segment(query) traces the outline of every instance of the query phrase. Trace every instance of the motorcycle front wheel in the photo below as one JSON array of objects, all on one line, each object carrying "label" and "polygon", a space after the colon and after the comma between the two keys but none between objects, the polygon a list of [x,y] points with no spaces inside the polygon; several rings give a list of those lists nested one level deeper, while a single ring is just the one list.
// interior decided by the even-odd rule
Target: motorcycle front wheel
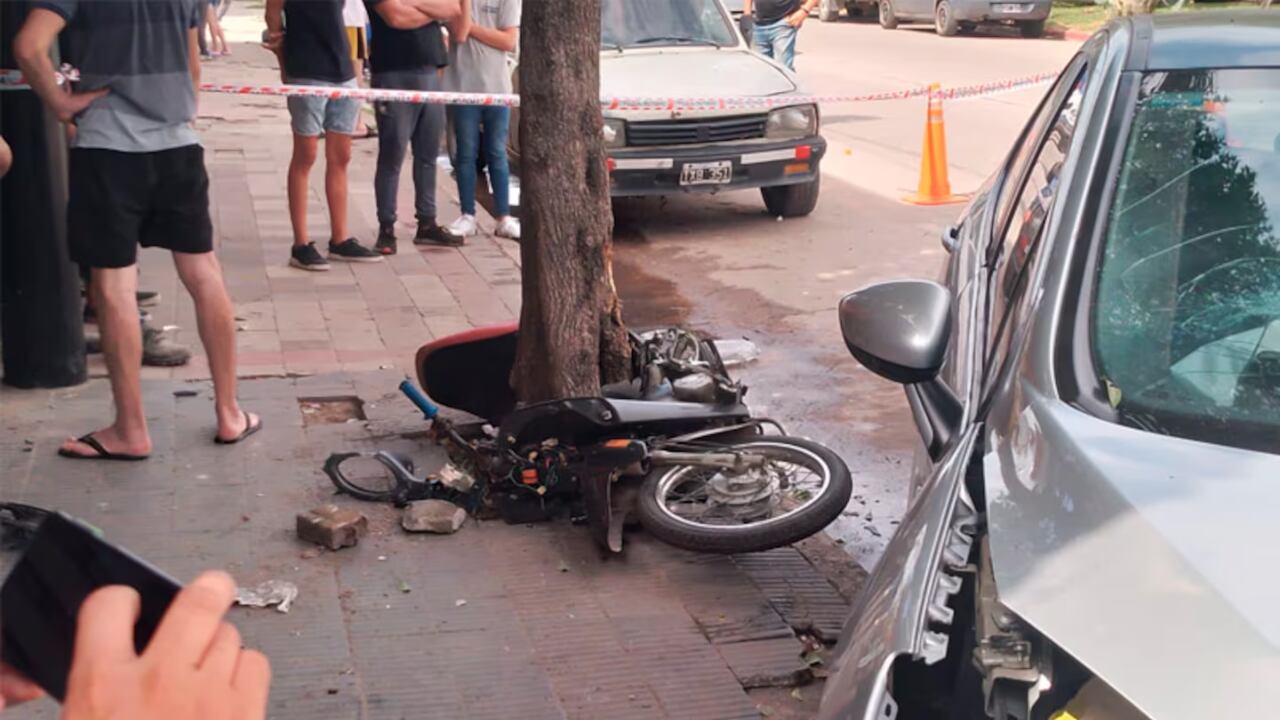
[{"label": "motorcycle front wheel", "polygon": [[637,513],[645,529],[664,542],[689,550],[713,553],[757,552],[791,544],[819,532],[842,513],[852,493],[852,480],[847,466],[833,451],[813,441],[787,436],[768,436],[735,444],[715,447],[714,452],[738,452],[764,456],[764,464],[737,475],[721,469],[684,465],[656,467],[645,480],[637,504]]}]

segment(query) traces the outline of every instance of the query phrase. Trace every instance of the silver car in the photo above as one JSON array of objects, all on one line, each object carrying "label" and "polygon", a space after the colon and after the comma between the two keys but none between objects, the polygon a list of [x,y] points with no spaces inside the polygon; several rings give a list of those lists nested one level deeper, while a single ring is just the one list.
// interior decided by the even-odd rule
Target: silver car
[{"label": "silver car", "polygon": [[1243,12],[1182,14],[1117,21],[1085,44],[1046,96],[1005,163],[942,240],[950,254],[944,285],[928,281],[893,282],[860,290],[841,301],[840,318],[848,349],[869,369],[904,386],[922,440],[908,510],[869,581],[841,639],[819,718],[859,720],[1021,718],[1195,720],[1280,718],[1280,529],[1280,63],[1280,14]]},{"label": "silver car", "polygon": [[[820,165],[828,145],[820,133],[820,113],[789,69],[750,50],[721,0],[601,0],[600,92],[606,97],[651,98],[747,98],[770,102],[724,110],[712,103],[695,107],[666,106],[662,101],[640,107],[605,107],[603,131],[609,158],[611,196],[616,197],[717,193],[730,190],[757,189],[771,215],[790,217],[808,216],[815,208],[820,194]],[[513,132],[510,150],[517,163],[520,151],[517,134]]]}]

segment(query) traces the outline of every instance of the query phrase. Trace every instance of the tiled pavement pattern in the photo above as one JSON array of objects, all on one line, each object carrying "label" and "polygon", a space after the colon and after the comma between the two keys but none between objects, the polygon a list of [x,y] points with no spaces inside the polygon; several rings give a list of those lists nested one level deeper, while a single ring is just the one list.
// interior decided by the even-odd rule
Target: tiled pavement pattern
[{"label": "tiled pavement pattern", "polygon": [[[61,438],[96,427],[109,412],[109,390],[104,379],[57,391],[0,391],[0,497],[66,510],[103,528],[110,537],[184,580],[209,567],[226,567],[246,586],[277,577],[297,583],[302,593],[291,613],[238,609],[233,614],[248,643],[269,653],[275,672],[270,717],[282,720],[438,718],[685,718],[693,720],[760,716],[745,687],[793,682],[807,673],[791,625],[832,633],[846,604],[799,553],[788,548],[749,558],[700,556],[664,546],[633,532],[624,556],[604,559],[583,530],[563,522],[526,526],[471,522],[455,536],[410,536],[400,531],[393,509],[339,500],[369,513],[374,532],[356,548],[317,556],[293,536],[294,513],[333,499],[319,466],[330,451],[351,448],[399,448],[415,456],[421,469],[443,462],[437,450],[401,435],[421,429],[421,418],[394,390],[416,347],[432,337],[517,316],[519,297],[518,247],[483,237],[461,250],[415,251],[404,227],[401,254],[381,265],[335,265],[329,274],[308,274],[285,267],[289,233],[283,196],[289,133],[280,100],[205,96],[202,115],[222,259],[241,322],[242,397],[266,422],[265,431],[238,447],[214,446],[209,387],[202,358],[177,371],[147,370],[144,392],[156,448],[146,463],[114,464],[65,460],[53,454]],[[165,294],[156,322],[182,325],[182,339],[196,344],[191,306],[163,256],[147,252],[143,283]],[[368,422],[304,426],[299,398],[361,397]],[[353,171],[353,224],[362,238],[372,239],[372,142],[360,144]],[[210,65],[208,77],[270,81],[257,50],[243,45],[232,61]],[[5,713],[15,719],[56,717],[55,706],[47,703]],[[319,201],[313,209],[313,229],[325,226]],[[196,397],[175,396],[178,389],[199,391]]]}]

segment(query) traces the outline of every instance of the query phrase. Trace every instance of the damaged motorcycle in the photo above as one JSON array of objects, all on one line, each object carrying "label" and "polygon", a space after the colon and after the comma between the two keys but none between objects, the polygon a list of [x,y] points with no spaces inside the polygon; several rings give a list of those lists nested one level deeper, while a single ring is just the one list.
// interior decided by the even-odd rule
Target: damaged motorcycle
[{"label": "damaged motorcycle", "polygon": [[[473,330],[435,341],[419,349],[415,363],[424,395],[407,380],[400,387],[430,421],[430,435],[445,446],[454,464],[465,472],[466,484],[415,478],[409,459],[389,452],[332,455],[324,469],[339,490],[362,499],[404,504],[417,499],[444,498],[475,512],[489,509],[508,522],[525,523],[566,514],[587,524],[597,542],[614,552],[621,552],[623,527],[633,518],[660,540],[684,549],[716,553],[756,552],[789,544],[819,532],[843,511],[853,490],[849,469],[835,452],[813,441],[789,436],[776,421],[753,417],[742,399],[747,388],[732,380],[714,344],[677,327],[632,336],[632,380],[603,387],[601,395],[520,405],[509,385],[519,328],[511,324]],[[360,480],[342,468],[356,458],[373,458],[380,470]],[[482,422],[460,424],[441,417],[436,403],[477,416]]]}]

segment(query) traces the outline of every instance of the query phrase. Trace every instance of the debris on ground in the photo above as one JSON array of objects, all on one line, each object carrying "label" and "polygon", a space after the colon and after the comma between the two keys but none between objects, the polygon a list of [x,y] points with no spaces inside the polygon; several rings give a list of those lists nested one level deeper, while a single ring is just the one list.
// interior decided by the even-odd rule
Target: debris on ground
[{"label": "debris on ground", "polygon": [[356,545],[360,537],[368,533],[368,520],[363,514],[350,510],[344,510],[333,503],[298,514],[296,520],[297,535],[301,539],[335,550]]},{"label": "debris on ground", "polygon": [[443,485],[461,493],[467,493],[471,491],[475,484],[475,480],[473,476],[451,463],[446,463],[441,469],[437,475],[439,482]]},{"label": "debris on ground", "polygon": [[758,360],[760,356],[760,350],[756,344],[748,340],[731,338],[713,340],[716,349],[726,367],[734,367],[744,365]]},{"label": "debris on ground", "polygon": [[561,560],[558,567],[560,573],[567,573],[571,571],[571,567],[567,561]]},{"label": "debris on ground", "polygon": [[238,588],[235,599],[237,605],[262,608],[275,606],[277,611],[283,613],[288,613],[292,603],[298,596],[299,590],[297,586],[291,582],[280,580],[268,580],[251,589],[247,588]]},{"label": "debris on ground", "polygon": [[467,600],[463,599],[459,599],[455,601],[455,607],[462,607],[466,605],[467,604]]},{"label": "debris on ground", "polygon": [[410,532],[424,532],[440,534],[452,534],[462,526],[466,519],[466,510],[448,501],[435,499],[413,501],[404,510],[401,522],[403,528]]},{"label": "debris on ground", "polygon": [[199,396],[198,390],[188,389],[180,389],[173,392],[174,397],[183,398]]}]

